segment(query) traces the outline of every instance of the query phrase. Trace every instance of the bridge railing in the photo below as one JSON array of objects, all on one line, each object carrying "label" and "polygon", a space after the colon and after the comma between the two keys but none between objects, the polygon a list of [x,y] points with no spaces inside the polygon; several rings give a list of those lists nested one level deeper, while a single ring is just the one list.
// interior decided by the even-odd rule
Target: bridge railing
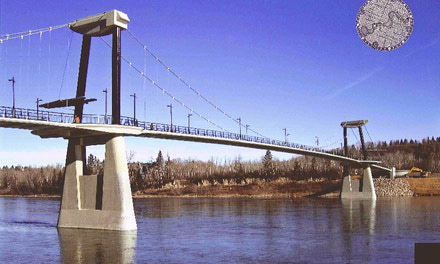
[{"label": "bridge railing", "polygon": [[[325,150],[321,148],[309,146],[302,144],[295,143],[277,140],[273,140],[269,138],[259,137],[242,134],[233,133],[225,131],[221,131],[183,126],[172,125],[162,123],[138,121],[130,117],[126,117],[122,116],[120,124],[126,126],[133,126],[140,127],[146,130],[185,134],[238,140],[282,146],[317,152],[328,153],[336,155],[342,155],[333,151]],[[14,108],[2,106],[0,109],[0,117],[9,118],[15,118],[29,120],[48,121],[62,123],[73,123],[74,118],[73,114],[41,110],[37,111],[32,109]],[[111,116],[88,114],[84,114],[81,121],[82,123],[93,124],[111,124]]]},{"label": "bridge railing", "polygon": [[17,108],[13,109],[12,107],[6,107],[2,106],[4,107],[0,107],[0,116],[6,118],[15,118],[29,120],[49,121],[63,123],[69,123],[73,122],[73,114],[64,113],[58,112],[54,112],[43,110],[39,110],[39,111],[31,109]]},{"label": "bridge railing", "polygon": [[187,134],[212,137],[247,141],[251,142],[268,144],[288,147],[300,149],[317,152],[337,154],[331,151],[329,151],[319,148],[296,143],[287,142],[278,140],[272,140],[268,138],[259,137],[242,134],[233,133],[225,131],[221,131],[205,129],[184,126],[170,125],[161,123],[147,122],[135,121],[131,118],[126,117],[121,120],[125,120],[120,124],[124,125],[137,126],[147,130],[176,133],[183,134]]},{"label": "bridge railing", "polygon": [[[15,118],[29,120],[48,121],[62,123],[73,123],[74,118],[74,114],[65,113],[61,112],[55,112],[44,110],[39,110],[19,108],[6,107],[2,106],[4,107],[0,107],[0,117],[9,118]],[[104,115],[84,114],[81,121],[82,123],[93,124],[111,124],[111,116],[107,116],[107,119]]]}]

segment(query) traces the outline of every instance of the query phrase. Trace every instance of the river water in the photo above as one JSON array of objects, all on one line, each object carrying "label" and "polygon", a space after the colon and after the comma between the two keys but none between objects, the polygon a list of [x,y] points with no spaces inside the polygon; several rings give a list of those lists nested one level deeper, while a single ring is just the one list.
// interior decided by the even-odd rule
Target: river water
[{"label": "river water", "polygon": [[138,228],[137,232],[123,232],[63,229],[56,228],[59,205],[59,199],[43,198],[4,198],[0,199],[0,263],[414,263],[414,243],[419,242],[440,242],[440,199],[435,197],[379,199],[375,202],[367,201],[341,201],[337,199],[280,199],[194,198],[151,198],[134,200]]}]

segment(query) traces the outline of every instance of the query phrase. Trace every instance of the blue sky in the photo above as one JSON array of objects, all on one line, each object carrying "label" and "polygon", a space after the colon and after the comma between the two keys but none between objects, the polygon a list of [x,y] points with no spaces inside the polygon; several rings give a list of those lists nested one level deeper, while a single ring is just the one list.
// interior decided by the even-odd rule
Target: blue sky
[{"label": "blue sky", "polygon": [[[440,129],[439,55],[440,51],[440,2],[432,0],[420,1],[406,0],[414,16],[414,30],[406,44],[391,52],[379,52],[365,45],[358,36],[355,25],[356,15],[364,0],[325,1],[81,1],[24,1],[0,0],[0,35],[69,23],[76,19],[113,9],[121,10],[130,17],[129,29],[152,51],[194,88],[234,117],[239,117],[253,129],[270,138],[284,139],[283,128],[287,128],[290,141],[314,146],[316,136],[320,138],[320,146],[338,147],[342,139],[341,121],[368,119],[367,129],[374,141],[406,138],[421,139],[428,136],[437,136]],[[16,78],[16,107],[34,108],[37,96],[46,102],[74,96],[79,62],[81,36],[64,28],[56,31],[0,43],[0,105],[10,106],[12,102],[11,76]],[[66,146],[66,141],[61,139],[41,139],[27,131],[0,128],[0,165],[38,165],[64,163]],[[238,132],[238,125],[216,111],[174,78],[138,45],[128,32],[122,32],[122,54],[168,91],[194,109],[230,131]],[[240,156],[244,159],[260,159],[264,152],[250,149],[171,141],[126,138],[127,151],[133,151],[135,160],[146,161],[156,156],[159,149],[173,157],[226,160]],[[137,115],[138,119],[165,123],[169,122],[169,109],[165,106],[173,101],[123,63],[122,70],[122,115],[132,116],[132,92],[138,94]],[[111,88],[111,51],[100,38],[93,38],[86,95],[99,100],[85,107],[85,113],[103,114],[104,110],[104,88]],[[174,124],[186,125],[188,111],[174,103]],[[212,125],[194,116],[191,120],[193,126],[215,129]],[[95,147],[88,150],[102,157],[103,147]],[[356,143],[356,138],[350,133],[349,143]],[[290,155],[276,154],[279,159],[287,159]]]}]

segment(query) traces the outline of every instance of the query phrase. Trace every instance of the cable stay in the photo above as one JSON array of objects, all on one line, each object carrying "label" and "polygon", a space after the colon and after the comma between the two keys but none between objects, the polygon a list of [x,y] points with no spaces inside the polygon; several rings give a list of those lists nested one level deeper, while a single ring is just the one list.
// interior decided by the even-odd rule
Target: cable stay
[{"label": "cable stay", "polygon": [[[143,43],[143,42],[128,29],[127,30],[128,32],[143,48],[146,51],[170,73],[181,82],[188,88],[194,92],[197,96],[201,98],[207,103],[227,117],[241,126],[241,127],[246,128],[246,125],[241,123],[238,119],[234,118],[229,114],[227,113],[218,106],[204,96],[198,91],[189,84],[168,66],[157,56],[149,49]],[[248,126],[247,129],[248,130],[258,135],[258,136],[265,137],[263,135],[252,129]]]}]

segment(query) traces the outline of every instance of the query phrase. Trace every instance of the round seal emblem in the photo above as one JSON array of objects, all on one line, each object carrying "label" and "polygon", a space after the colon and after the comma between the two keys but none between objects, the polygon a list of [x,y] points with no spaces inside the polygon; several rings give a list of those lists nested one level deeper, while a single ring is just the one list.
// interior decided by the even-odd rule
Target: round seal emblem
[{"label": "round seal emblem", "polygon": [[357,14],[356,23],[357,32],[364,43],[374,49],[381,51],[390,51],[396,49],[404,44],[410,36],[413,30],[413,16],[407,4],[400,0],[367,0],[362,6]]}]

